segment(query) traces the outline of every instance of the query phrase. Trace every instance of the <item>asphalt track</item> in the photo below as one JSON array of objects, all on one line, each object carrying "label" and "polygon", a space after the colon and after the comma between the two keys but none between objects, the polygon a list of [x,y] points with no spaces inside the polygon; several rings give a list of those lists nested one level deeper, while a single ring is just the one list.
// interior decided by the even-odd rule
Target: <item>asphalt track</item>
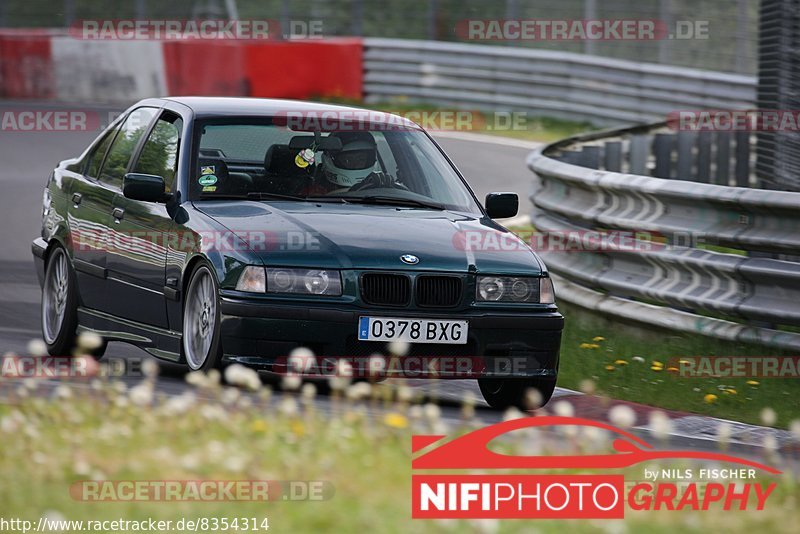
[{"label": "asphalt track", "polygon": [[[40,290],[33,267],[29,242],[39,234],[42,190],[49,172],[60,160],[77,155],[95,138],[98,132],[13,132],[0,130],[0,290],[0,353],[13,352],[24,354],[29,340],[40,337],[39,316]],[[490,191],[513,191],[519,194],[524,206],[531,176],[524,165],[526,156],[534,145],[526,142],[450,133],[433,134],[481,199]],[[471,380],[441,381],[408,381],[414,388],[437,398],[442,403],[444,420],[457,421],[460,417],[459,400],[468,393],[478,400],[477,418],[486,425],[501,420],[504,414],[489,409],[483,403],[476,383]],[[687,449],[712,450],[717,448],[714,431],[718,422],[709,418],[673,415],[673,429],[668,445]],[[765,432],[773,434],[781,448],[794,448],[788,433],[735,424],[730,452],[760,458],[762,454],[761,446]],[[576,408],[576,416],[606,418],[609,406],[602,406],[594,399],[559,388],[551,405],[561,399],[568,399]],[[71,104],[54,105],[18,102],[0,102],[0,111],[38,109],[93,110],[105,113],[115,108]],[[159,380],[159,389],[166,394],[178,394],[187,387],[180,368],[168,365]],[[121,343],[111,343],[106,356],[121,359],[148,358],[144,352]],[[648,441],[657,442],[647,423],[647,409],[634,405],[639,419],[635,430]],[[329,398],[318,395],[317,402],[321,410],[331,409]],[[132,384],[139,379],[127,378]]]}]

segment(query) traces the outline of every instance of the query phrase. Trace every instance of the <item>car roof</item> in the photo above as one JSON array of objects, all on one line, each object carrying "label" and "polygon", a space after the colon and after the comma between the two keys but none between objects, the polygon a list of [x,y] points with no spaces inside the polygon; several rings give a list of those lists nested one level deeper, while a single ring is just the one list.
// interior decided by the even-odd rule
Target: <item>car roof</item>
[{"label": "car roof", "polygon": [[196,117],[203,118],[226,116],[261,116],[266,117],[290,113],[308,113],[312,114],[329,113],[342,114],[343,117],[350,117],[354,115],[362,120],[367,116],[372,123],[384,124],[390,122],[396,125],[400,124],[413,128],[421,128],[416,124],[401,116],[385,112],[379,112],[363,108],[297,100],[238,97],[209,97],[181,96],[179,97],[165,97],[163,100],[179,103],[191,109]]}]

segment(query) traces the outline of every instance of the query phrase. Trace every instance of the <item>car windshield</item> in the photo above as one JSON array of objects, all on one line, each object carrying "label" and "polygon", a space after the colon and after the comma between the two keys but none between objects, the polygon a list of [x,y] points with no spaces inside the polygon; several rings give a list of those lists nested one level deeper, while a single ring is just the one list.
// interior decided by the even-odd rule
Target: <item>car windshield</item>
[{"label": "car windshield", "polygon": [[325,129],[318,127],[297,128],[277,119],[239,119],[201,121],[198,126],[199,142],[193,174],[190,178],[190,195],[192,199],[203,200],[238,198],[262,200],[284,200],[370,204],[423,209],[451,210],[480,214],[480,209],[468,188],[452,166],[426,134],[417,128],[364,122],[356,127],[327,123]]}]

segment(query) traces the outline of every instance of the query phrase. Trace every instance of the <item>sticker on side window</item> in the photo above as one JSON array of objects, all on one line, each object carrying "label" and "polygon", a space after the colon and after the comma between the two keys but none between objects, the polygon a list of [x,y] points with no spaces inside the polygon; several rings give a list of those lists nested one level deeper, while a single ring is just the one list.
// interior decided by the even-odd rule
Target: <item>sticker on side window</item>
[{"label": "sticker on side window", "polygon": [[218,180],[216,175],[212,174],[203,174],[198,180],[199,185],[204,186],[214,186]]}]

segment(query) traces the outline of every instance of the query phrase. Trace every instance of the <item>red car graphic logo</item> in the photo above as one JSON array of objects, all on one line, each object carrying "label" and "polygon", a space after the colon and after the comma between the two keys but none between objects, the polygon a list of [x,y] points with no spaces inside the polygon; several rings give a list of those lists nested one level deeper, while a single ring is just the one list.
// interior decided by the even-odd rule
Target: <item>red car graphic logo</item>
[{"label": "red car graphic logo", "polygon": [[[657,451],[649,444],[630,433],[607,424],[582,418],[554,416],[543,416],[515,419],[481,428],[442,444],[412,460],[412,469],[562,469],[566,468],[581,469],[604,469],[623,468],[648,461],[664,459],[690,459],[728,462],[756,468],[774,474],[781,472],[767,465],[745,459],[720,453],[682,450]],[[536,456],[512,456],[488,450],[487,446],[492,440],[510,431],[526,428],[548,426],[581,426],[594,427],[609,431],[617,435],[612,444],[615,452],[607,454]],[[414,435],[412,439],[412,452],[416,452],[444,438],[444,435]]]}]

